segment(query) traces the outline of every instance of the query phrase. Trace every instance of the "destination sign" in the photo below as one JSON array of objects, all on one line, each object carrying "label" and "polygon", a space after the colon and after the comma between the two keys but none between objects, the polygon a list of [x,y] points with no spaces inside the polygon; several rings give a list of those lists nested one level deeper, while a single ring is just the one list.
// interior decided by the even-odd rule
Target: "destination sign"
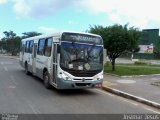
[{"label": "destination sign", "polygon": [[102,38],[97,36],[88,35],[84,34],[70,33],[64,33],[62,36],[62,41],[75,42],[86,43],[95,44],[102,45],[103,41],[102,43]]}]

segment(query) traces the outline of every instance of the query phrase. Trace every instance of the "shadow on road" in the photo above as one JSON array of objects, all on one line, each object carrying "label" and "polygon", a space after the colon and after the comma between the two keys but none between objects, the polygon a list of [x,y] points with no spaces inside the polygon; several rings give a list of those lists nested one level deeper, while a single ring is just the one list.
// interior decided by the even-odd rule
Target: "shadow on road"
[{"label": "shadow on road", "polygon": [[[37,84],[33,86],[38,86],[40,87],[35,87],[35,89],[40,89],[38,88],[42,87],[41,90],[45,89],[44,90],[44,92],[48,91],[49,94],[55,94],[59,96],[82,96],[80,95],[85,96],[85,95],[88,96],[98,95],[97,91],[96,93],[95,90],[91,88],[89,89],[73,89],[59,90],[53,87],[50,89],[49,90],[44,87],[43,80],[37,77],[32,75],[33,74],[27,75],[25,75],[25,71],[20,69],[19,70],[15,70],[14,69],[13,74],[15,74],[19,73],[19,77],[20,75],[23,79],[24,76],[28,78],[24,80],[27,80],[27,83],[34,85],[32,84]],[[34,81],[36,82],[33,82]]]},{"label": "shadow on road", "polygon": [[[50,89],[49,90],[49,91],[53,91],[55,95],[56,94],[66,96],[70,96],[74,95],[72,96],[79,95],[88,95],[86,96],[91,95],[96,95],[97,93],[96,94],[93,90],[92,92],[93,89],[73,89],[59,90],[53,87]],[[44,87],[43,82],[43,80],[35,76],[33,76],[31,75],[32,78],[43,85],[42,87]]]}]

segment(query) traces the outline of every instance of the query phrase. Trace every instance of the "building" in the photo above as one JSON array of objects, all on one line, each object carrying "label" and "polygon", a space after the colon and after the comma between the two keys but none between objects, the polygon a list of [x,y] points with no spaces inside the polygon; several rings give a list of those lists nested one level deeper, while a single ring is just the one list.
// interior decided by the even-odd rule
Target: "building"
[{"label": "building", "polygon": [[[142,31],[142,37],[141,37],[139,42],[140,48],[141,49],[139,53],[135,53],[134,58],[139,59],[151,59],[160,58],[160,42],[159,29],[145,29],[143,30]],[[147,51],[149,52],[146,52]]]}]

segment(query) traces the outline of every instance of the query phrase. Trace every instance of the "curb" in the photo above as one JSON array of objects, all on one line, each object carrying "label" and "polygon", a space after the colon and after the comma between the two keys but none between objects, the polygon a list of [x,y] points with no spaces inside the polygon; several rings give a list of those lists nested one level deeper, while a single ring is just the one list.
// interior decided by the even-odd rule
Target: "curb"
[{"label": "curb", "polygon": [[160,74],[156,74],[144,75],[135,75],[125,76],[115,75],[117,74],[105,73],[104,71],[104,74],[113,76],[121,78],[128,78],[141,77],[154,76],[160,76]]},{"label": "curb", "polygon": [[115,94],[119,96],[121,96],[128,99],[134,100],[147,105],[160,109],[160,104],[152,101],[150,101],[146,99],[132,95],[133,94],[126,93],[122,91],[108,87],[104,87],[103,85],[102,89],[111,93]]},{"label": "curb", "polygon": [[160,74],[152,74],[148,75],[139,75],[127,76],[119,76],[122,78],[127,78],[140,77],[153,76],[160,76]]},{"label": "curb", "polygon": [[114,74],[104,72],[105,75],[108,75],[117,77],[121,77],[121,76]]}]

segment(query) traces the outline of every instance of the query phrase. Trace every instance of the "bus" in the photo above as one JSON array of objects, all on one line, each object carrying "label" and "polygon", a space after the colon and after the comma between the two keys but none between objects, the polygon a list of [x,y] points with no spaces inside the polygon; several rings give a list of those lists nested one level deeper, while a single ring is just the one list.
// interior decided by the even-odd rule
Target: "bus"
[{"label": "bus", "polygon": [[94,88],[100,88],[102,87],[103,77],[103,41],[101,36],[95,34],[75,32],[58,32],[60,33],[55,33],[48,35],[43,35],[22,39],[21,44],[20,58],[19,60],[20,64],[25,70],[25,74],[31,74],[40,78],[44,81],[44,86],[48,89],[53,86],[54,87],[58,89],[71,89]]}]

